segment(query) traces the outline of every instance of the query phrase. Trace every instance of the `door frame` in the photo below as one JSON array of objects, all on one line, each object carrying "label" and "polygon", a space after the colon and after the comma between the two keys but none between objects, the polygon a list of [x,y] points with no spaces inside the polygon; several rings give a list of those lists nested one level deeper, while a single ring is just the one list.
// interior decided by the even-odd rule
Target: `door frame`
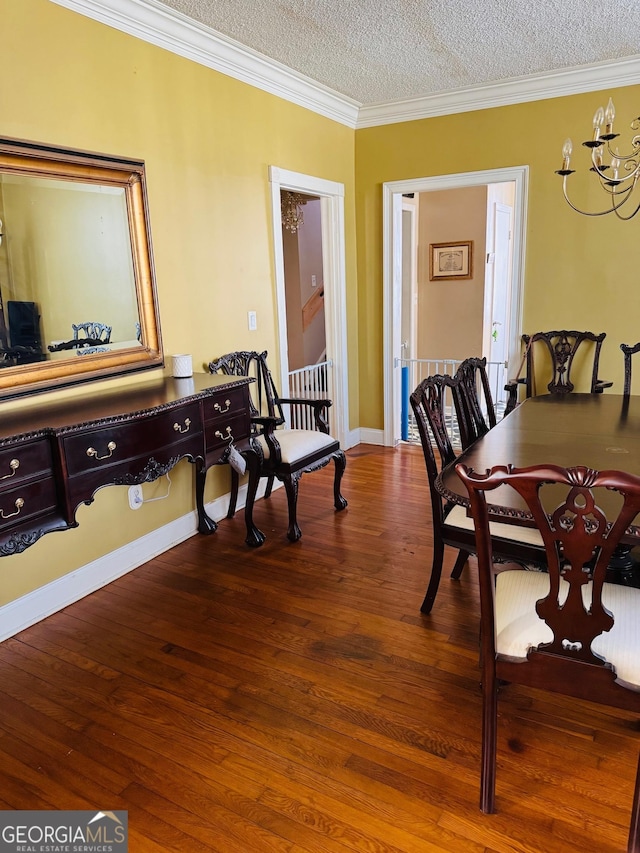
[{"label": "door frame", "polygon": [[288,394],[288,352],[285,280],[281,218],[281,189],[320,197],[321,203],[322,259],[323,263],[326,343],[327,357],[334,365],[333,375],[334,417],[336,436],[344,450],[348,448],[349,425],[346,315],[346,276],[344,210],[344,184],[287,170],[274,166],[269,166],[269,178],[271,189],[272,217],[277,313],[280,363],[280,387]]},{"label": "door frame", "polygon": [[400,435],[400,372],[394,364],[400,353],[400,328],[402,285],[401,238],[403,193],[417,193],[486,185],[511,181],[515,183],[513,231],[513,266],[510,320],[509,365],[514,364],[519,357],[522,323],[528,182],[529,166],[507,168],[387,182],[383,184],[383,357],[384,446],[394,446]]}]

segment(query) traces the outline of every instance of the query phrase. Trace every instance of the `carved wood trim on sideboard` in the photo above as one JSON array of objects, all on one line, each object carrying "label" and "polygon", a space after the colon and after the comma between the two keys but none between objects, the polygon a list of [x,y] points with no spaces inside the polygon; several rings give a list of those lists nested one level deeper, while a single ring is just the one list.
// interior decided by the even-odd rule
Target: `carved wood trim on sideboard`
[{"label": "carved wood trim on sideboard", "polygon": [[[229,441],[218,438],[230,436],[240,453],[250,453],[249,378],[196,374],[190,379],[161,378],[62,402],[43,402],[35,412],[7,411],[0,420],[0,557],[23,552],[46,533],[78,526],[74,516],[80,503],[91,504],[98,489],[110,485],[129,485],[149,482],[167,473],[184,457],[198,467],[197,488],[202,492],[207,468],[225,461]],[[205,514],[200,494],[196,499],[200,531],[213,532],[217,524]]]}]

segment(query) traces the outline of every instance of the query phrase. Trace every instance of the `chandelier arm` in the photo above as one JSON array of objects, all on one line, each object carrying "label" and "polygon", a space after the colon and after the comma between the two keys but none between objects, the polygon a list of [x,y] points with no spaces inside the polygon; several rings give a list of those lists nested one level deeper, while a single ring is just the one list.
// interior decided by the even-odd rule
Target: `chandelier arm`
[{"label": "chandelier arm", "polygon": [[[629,163],[625,163],[622,168],[629,172],[622,176],[618,175],[615,179],[607,175],[605,170],[594,166],[594,170],[598,177],[600,178],[601,184],[608,184],[614,181],[617,187],[630,180],[636,181],[637,179],[639,170],[637,164],[632,171],[628,169]],[[627,191],[628,188],[624,188],[619,192]]]},{"label": "chandelier arm", "polygon": [[640,137],[634,137],[631,142],[633,150],[628,154],[623,154],[617,153],[612,150],[610,142],[606,143],[607,152],[611,158],[616,158],[620,161],[627,161],[636,158],[640,152]]},{"label": "chandelier arm", "polygon": [[573,210],[581,214],[594,217],[606,215],[619,209],[627,200],[628,196],[623,199],[618,205],[614,205],[606,210],[591,212],[583,210],[576,206],[569,198],[567,191],[566,184],[567,176],[565,176],[563,180],[563,194],[566,201]]},{"label": "chandelier arm", "polygon": [[623,221],[628,221],[636,215],[640,209],[640,201],[634,211],[630,215],[625,216],[619,213],[617,209],[613,210],[618,218]]}]

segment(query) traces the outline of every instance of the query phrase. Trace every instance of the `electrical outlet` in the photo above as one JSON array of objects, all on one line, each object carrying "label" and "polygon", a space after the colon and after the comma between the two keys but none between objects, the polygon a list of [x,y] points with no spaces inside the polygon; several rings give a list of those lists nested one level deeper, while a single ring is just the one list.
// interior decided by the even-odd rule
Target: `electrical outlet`
[{"label": "electrical outlet", "polygon": [[136,510],[140,508],[144,501],[142,489],[142,485],[134,485],[128,488],[128,495],[129,505],[132,510]]},{"label": "electrical outlet", "polygon": [[316,287],[317,285],[317,279],[316,275],[312,275],[311,278],[311,283],[312,287]]}]

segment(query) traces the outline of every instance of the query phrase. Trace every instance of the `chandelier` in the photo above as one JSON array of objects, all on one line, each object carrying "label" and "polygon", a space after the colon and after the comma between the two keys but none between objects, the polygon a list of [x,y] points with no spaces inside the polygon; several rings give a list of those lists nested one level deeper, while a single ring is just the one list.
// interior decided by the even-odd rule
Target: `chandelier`
[{"label": "chandelier", "polygon": [[308,198],[300,194],[289,191],[281,191],[281,218],[282,226],[293,234],[304,224],[302,206],[307,203]]},{"label": "chandelier", "polygon": [[[569,168],[572,151],[571,139],[566,140],[562,149],[562,168],[555,173],[563,176],[563,193],[566,201],[576,212],[590,216],[598,216],[615,213],[618,218],[625,220],[631,219],[640,209],[640,201],[635,208],[626,208],[620,213],[621,209],[633,196],[633,192],[640,176],[640,132],[632,137],[630,153],[620,154],[617,144],[614,151],[610,143],[620,135],[613,132],[615,109],[611,97],[605,110],[600,106],[593,117],[593,134],[591,139],[581,144],[591,151],[591,172],[595,173],[601,187],[608,195],[606,210],[588,211],[580,209],[569,199],[567,189],[567,178],[576,171]],[[640,131],[640,116],[632,121],[630,126],[633,131]]]}]

